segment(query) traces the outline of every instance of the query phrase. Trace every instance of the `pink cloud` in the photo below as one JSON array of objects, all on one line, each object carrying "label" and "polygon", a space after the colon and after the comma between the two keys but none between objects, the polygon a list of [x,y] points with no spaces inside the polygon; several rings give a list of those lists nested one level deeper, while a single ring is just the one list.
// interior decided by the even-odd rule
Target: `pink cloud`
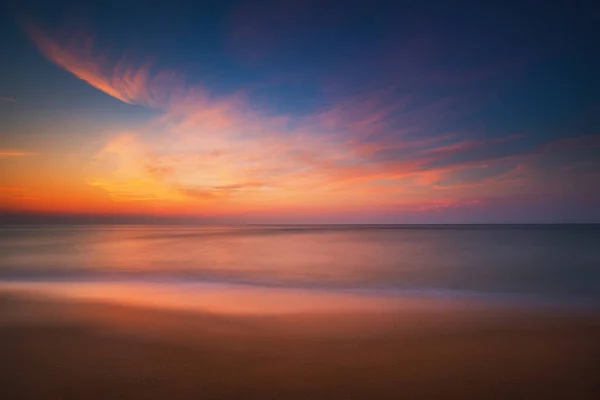
[{"label": "pink cloud", "polygon": [[117,99],[130,104],[138,104],[153,107],[163,107],[167,105],[173,95],[172,87],[178,87],[178,77],[171,73],[165,71],[152,73],[150,63],[144,63],[134,66],[126,57],[115,63],[109,61],[107,56],[96,49],[93,38],[84,31],[68,31],[63,34],[70,37],[66,40],[61,40],[55,35],[50,35],[38,26],[27,22],[25,29],[29,37],[45,58],[97,89]]},{"label": "pink cloud", "polygon": [[[451,96],[416,106],[412,95],[396,99],[393,90],[375,90],[333,101],[329,108],[298,119],[284,115],[269,115],[256,109],[243,93],[213,101],[202,87],[186,87],[170,72],[153,72],[148,63],[137,67],[125,58],[113,64],[94,50],[94,41],[86,35],[63,42],[29,25],[28,34],[48,59],[90,85],[124,102],[161,108],[160,115],[145,125],[129,131],[110,132],[103,146],[93,158],[87,183],[104,190],[114,202],[142,201],[156,203],[157,207],[169,206],[228,213],[250,210],[293,209],[303,208],[324,209],[388,208],[419,212],[476,204],[510,185],[522,184],[532,177],[544,173],[535,165],[540,158],[547,159],[555,149],[597,145],[598,138],[572,139],[541,146],[533,152],[517,156],[491,153],[481,158],[465,156],[520,137],[514,136],[491,139],[473,139],[459,132],[419,135],[431,127],[433,119],[456,116],[470,108]],[[514,169],[461,183],[457,177],[468,168],[514,163]],[[3,151],[0,157],[21,156],[27,153]]]}]

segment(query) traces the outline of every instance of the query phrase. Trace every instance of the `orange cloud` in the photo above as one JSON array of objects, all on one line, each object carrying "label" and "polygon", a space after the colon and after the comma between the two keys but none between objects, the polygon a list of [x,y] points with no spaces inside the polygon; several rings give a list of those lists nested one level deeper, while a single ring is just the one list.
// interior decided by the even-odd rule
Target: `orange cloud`
[{"label": "orange cloud", "polygon": [[[337,132],[322,122],[323,116],[319,114],[294,129],[288,128],[286,119],[254,114],[240,97],[226,101],[208,102],[204,100],[173,106],[146,128],[134,133],[119,133],[111,136],[94,160],[95,172],[87,182],[106,191],[114,201],[148,200],[168,203],[172,209],[194,205],[206,209],[233,212],[242,210],[287,209],[313,205],[319,207],[373,207],[392,204],[413,204],[416,211],[418,204],[429,201],[435,194],[449,196],[454,192],[477,187],[490,181],[439,186],[439,182],[450,177],[456,171],[476,164],[469,162],[454,164],[446,167],[426,168],[427,164],[491,144],[487,141],[457,140],[453,135],[422,139],[402,139],[386,148],[385,144],[361,142],[347,131]],[[380,150],[398,150],[410,155],[405,159],[373,159]],[[439,146],[438,141],[454,140],[450,144]]]},{"label": "orange cloud", "polygon": [[36,153],[11,150],[4,150],[0,149],[0,158],[17,157],[29,156],[34,154]]},{"label": "orange cloud", "polygon": [[[39,192],[47,208],[56,209],[90,207],[100,210],[157,210],[161,212],[235,214],[255,212],[350,210],[376,208],[412,211],[425,211],[479,203],[481,197],[494,192],[491,188],[515,183],[532,173],[524,159],[507,160],[503,155],[489,156],[484,160],[467,156],[481,149],[498,144],[499,140],[477,140],[465,138],[454,132],[424,137],[420,133],[427,130],[428,116],[455,112],[452,98],[447,98],[416,108],[409,97],[393,102],[388,91],[379,91],[338,101],[327,110],[297,119],[291,117],[257,112],[242,94],[216,100],[204,95],[204,88],[184,87],[173,73],[153,72],[147,63],[137,68],[126,59],[112,64],[94,49],[94,41],[87,35],[71,35],[72,39],[61,41],[30,24],[26,31],[45,57],[90,85],[124,102],[162,108],[160,114],[147,124],[126,132],[108,132],[102,148],[95,152],[86,168],[85,181],[90,193],[81,188],[71,191],[71,198],[48,195],[48,190]],[[480,168],[484,162],[493,164],[513,162],[520,167],[470,180],[458,180],[465,170]],[[13,157],[30,154],[16,151],[0,151],[0,157]]]}]

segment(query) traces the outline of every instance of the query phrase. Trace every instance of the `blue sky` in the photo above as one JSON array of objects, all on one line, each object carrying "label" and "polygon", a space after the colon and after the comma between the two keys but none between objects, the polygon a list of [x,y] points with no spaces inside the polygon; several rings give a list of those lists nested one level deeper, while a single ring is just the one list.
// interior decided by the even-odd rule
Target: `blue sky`
[{"label": "blue sky", "polygon": [[4,213],[101,213],[180,215],[271,222],[516,222],[597,221],[600,217],[600,118],[598,28],[600,9],[591,2],[504,1],[500,2],[441,2],[325,1],[262,1],[166,2],[127,4],[120,2],[15,2],[3,12],[0,40],[10,56],[0,67],[0,188],[0,206]]}]

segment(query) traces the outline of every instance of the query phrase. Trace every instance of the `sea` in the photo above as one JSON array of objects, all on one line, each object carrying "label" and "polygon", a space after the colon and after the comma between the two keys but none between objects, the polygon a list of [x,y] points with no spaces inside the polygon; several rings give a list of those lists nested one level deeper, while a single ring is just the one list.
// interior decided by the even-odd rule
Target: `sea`
[{"label": "sea", "polygon": [[446,301],[455,300],[600,307],[600,225],[271,225],[210,226],[108,225],[30,226],[5,226],[0,228],[0,290],[83,298],[138,302],[160,306],[190,306],[211,310],[273,312],[331,307],[342,312],[345,308],[375,302],[378,307],[408,298],[430,298]]}]

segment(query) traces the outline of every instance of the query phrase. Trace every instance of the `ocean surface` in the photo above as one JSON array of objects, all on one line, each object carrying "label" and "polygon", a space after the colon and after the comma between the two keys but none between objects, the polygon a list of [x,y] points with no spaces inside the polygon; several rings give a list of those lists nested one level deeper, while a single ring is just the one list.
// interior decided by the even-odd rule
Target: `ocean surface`
[{"label": "ocean surface", "polygon": [[[513,225],[379,226],[95,226],[20,226],[0,228],[0,288],[42,290],[85,296],[100,295],[105,297],[133,295],[160,302],[187,293],[187,301],[223,303],[215,294],[259,291],[271,295],[261,301],[253,300],[255,307],[273,307],[278,303],[293,303],[298,294],[337,296],[354,295],[375,296],[388,302],[399,296],[421,296],[448,299],[478,299],[544,302],[600,306],[600,225]],[[230,296],[227,301],[250,302],[247,298]]]}]

